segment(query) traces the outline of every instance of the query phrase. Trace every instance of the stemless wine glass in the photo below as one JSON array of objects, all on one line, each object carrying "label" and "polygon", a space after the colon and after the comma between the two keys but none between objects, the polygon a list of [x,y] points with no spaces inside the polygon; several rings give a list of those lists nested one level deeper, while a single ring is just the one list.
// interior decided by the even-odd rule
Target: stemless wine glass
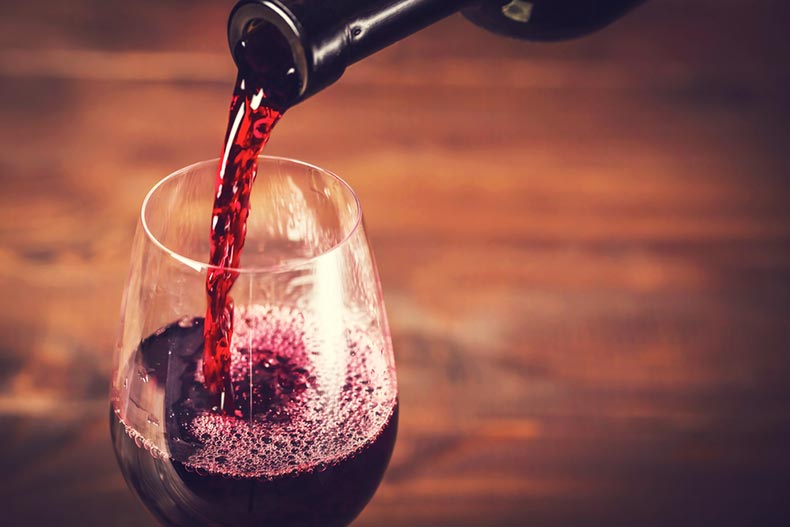
[{"label": "stemless wine glass", "polygon": [[351,522],[369,501],[383,476],[395,442],[398,408],[395,366],[377,271],[365,234],[358,199],[347,184],[329,172],[301,162],[262,155],[252,196],[243,263],[231,293],[235,307],[230,373],[236,412],[227,416],[213,409],[202,379],[203,327],[210,220],[218,160],[202,162],[172,173],[150,191],[142,207],[123,304],[121,329],[112,381],[110,420],[112,440],[120,467],[130,487],[161,523],[170,526],[344,526]]}]

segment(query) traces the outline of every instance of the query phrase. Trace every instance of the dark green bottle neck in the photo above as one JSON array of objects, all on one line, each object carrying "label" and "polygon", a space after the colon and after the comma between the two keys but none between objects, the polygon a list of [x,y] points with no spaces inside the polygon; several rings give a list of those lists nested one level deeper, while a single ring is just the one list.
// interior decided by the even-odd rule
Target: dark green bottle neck
[{"label": "dark green bottle neck", "polygon": [[[279,86],[288,86],[288,90],[282,90],[284,107],[291,106],[320,91],[341,77],[346,67],[458,11],[478,25],[495,32],[519,38],[539,40],[557,40],[577,37],[595,31],[611,22],[644,0],[408,0],[240,0],[231,12],[228,29],[231,51],[241,72],[263,72]],[[290,49],[290,56],[273,58],[271,53],[283,49],[282,42]],[[267,62],[274,61],[282,69],[274,72]],[[289,75],[287,79],[276,79],[276,74]],[[273,40],[279,41],[274,47],[266,44]]]}]

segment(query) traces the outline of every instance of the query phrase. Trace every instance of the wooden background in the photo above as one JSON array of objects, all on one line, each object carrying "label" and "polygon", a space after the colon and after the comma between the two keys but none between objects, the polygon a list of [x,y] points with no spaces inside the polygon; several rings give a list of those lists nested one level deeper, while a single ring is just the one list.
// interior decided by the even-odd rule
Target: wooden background
[{"label": "wooden background", "polygon": [[[288,113],[267,151],[305,160],[337,172],[358,190],[380,266],[396,349],[401,390],[401,432],[391,468],[358,526],[539,526],[790,525],[790,160],[790,7],[779,0],[652,0],[606,31],[568,44],[539,45],[498,38],[453,17],[351,68],[341,82]],[[113,459],[106,423],[108,374],[135,219],[144,194],[155,181],[181,166],[219,154],[233,75],[223,29],[232,1],[41,0],[0,5],[0,526],[152,526],[152,522],[127,489]]]}]

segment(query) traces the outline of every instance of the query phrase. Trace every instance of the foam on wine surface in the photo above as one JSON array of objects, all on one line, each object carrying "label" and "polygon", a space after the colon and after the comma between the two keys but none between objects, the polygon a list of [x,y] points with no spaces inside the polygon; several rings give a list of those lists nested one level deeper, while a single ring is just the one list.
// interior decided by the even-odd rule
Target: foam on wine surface
[{"label": "foam on wine surface", "polygon": [[[165,391],[163,417],[169,437],[166,456],[178,461],[187,470],[238,478],[271,478],[308,471],[321,470],[346,459],[373,442],[392,418],[397,398],[395,376],[388,361],[390,353],[383,338],[367,334],[362,324],[348,324],[344,329],[330,336],[322,333],[303,312],[281,307],[241,306],[236,309],[234,322],[235,332],[230,351],[230,378],[236,412],[232,415],[224,414],[209,406],[213,400],[203,386],[200,338],[202,331],[202,319],[183,319],[164,328],[142,343],[139,352],[129,364],[132,391],[140,381],[133,373],[141,368],[151,373],[149,382],[162,382],[158,390]],[[115,407],[128,432],[156,456],[159,448],[154,441],[147,441]],[[182,343],[187,349],[177,349]]]}]

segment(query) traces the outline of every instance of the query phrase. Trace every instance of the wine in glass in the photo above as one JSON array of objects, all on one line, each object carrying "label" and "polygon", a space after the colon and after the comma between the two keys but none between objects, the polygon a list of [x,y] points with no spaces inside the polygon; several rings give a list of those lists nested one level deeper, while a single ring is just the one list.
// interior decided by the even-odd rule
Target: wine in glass
[{"label": "wine in glass", "polygon": [[252,198],[242,268],[228,270],[236,274],[229,378],[233,412],[224,412],[204,384],[203,373],[206,258],[209,253],[208,214],[212,207],[217,161],[202,162],[168,175],[148,193],[141,211],[123,303],[121,328],[112,380],[110,418],[112,439],[119,465],[130,487],[160,522],[168,526],[348,526],[372,497],[388,464],[396,437],[398,406],[395,365],[376,267],[366,237],[359,203],[350,186],[331,173],[307,164],[282,158],[259,157],[260,177]]}]

